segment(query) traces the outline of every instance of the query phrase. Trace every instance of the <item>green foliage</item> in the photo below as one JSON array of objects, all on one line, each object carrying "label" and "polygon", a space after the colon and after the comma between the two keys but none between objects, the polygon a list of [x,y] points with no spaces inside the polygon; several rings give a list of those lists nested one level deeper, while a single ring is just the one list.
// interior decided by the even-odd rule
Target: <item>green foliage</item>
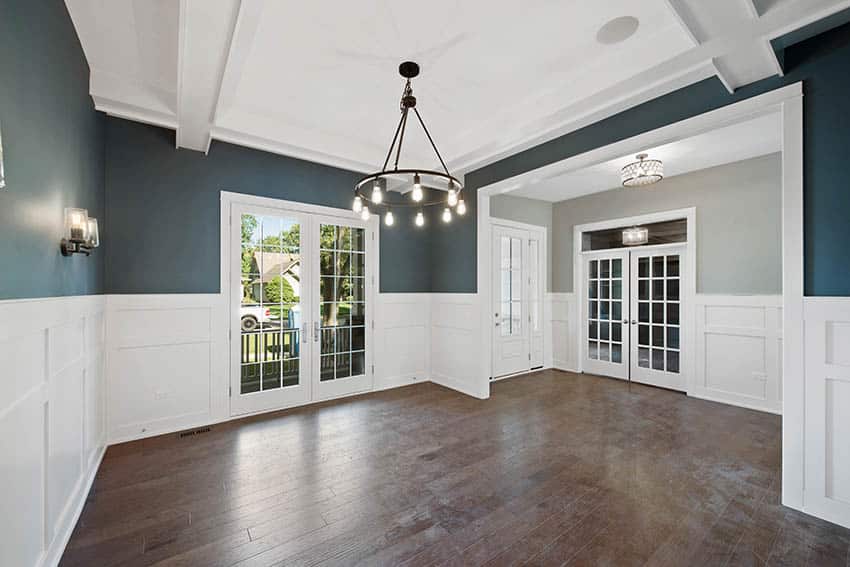
[{"label": "green foliage", "polygon": [[293,303],[298,301],[298,300],[289,282],[281,276],[277,276],[270,281],[265,286],[265,301],[272,303]]}]

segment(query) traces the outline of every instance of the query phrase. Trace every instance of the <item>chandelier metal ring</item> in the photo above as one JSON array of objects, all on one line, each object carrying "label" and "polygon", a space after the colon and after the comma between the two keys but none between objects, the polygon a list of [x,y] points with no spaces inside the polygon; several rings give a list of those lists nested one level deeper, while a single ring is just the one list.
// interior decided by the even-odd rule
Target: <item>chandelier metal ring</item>
[{"label": "chandelier metal ring", "polygon": [[[379,179],[391,179],[395,176],[404,175],[415,175],[435,177],[445,180],[447,185],[450,181],[456,190],[458,199],[460,199],[462,194],[463,186],[462,182],[452,175],[437,171],[432,170],[414,169],[399,169],[383,171],[371,174],[361,179],[355,186],[355,194],[370,203],[373,203],[368,193],[368,187],[364,193],[363,187]],[[445,198],[441,197],[438,199],[424,200],[417,202],[400,202],[390,203],[386,201],[382,202],[379,206],[404,208],[409,207],[413,208],[446,204]]]},{"label": "chandelier metal ring", "polygon": [[[406,80],[399,106],[401,115],[381,170],[369,174],[359,180],[354,187],[354,201],[353,208],[355,212],[362,212],[363,218],[367,219],[371,213],[369,207],[386,211],[386,224],[393,224],[391,209],[396,208],[418,208],[416,226],[423,226],[422,208],[441,205],[445,207],[443,219],[446,223],[451,221],[451,208],[459,215],[465,214],[466,208],[462,196],[464,186],[461,180],[451,174],[417,108],[417,100],[413,93],[411,79],[419,75],[419,66],[415,62],[407,61],[399,64],[399,73]],[[443,170],[425,168],[399,167],[399,163],[408,122],[411,112],[416,118],[441,165]],[[402,194],[399,184],[405,189],[410,186],[411,200],[394,198],[388,198],[392,193]],[[424,189],[447,191],[447,196],[433,197],[433,193],[427,198]],[[390,164],[394,154],[394,162]]]}]

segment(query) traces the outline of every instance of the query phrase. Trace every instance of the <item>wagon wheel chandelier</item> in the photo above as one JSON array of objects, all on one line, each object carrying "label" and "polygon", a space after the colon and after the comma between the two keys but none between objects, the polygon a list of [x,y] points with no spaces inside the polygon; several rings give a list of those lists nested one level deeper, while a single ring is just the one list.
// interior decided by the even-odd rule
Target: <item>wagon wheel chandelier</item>
[{"label": "wagon wheel chandelier", "polygon": [[[452,219],[452,208],[459,215],[465,215],[466,207],[461,195],[464,184],[450,173],[441,155],[416,106],[417,101],[412,89],[411,80],[419,75],[419,64],[408,61],[400,64],[399,72],[406,80],[400,103],[401,116],[381,170],[366,176],[357,183],[354,190],[355,194],[352,209],[361,215],[364,220],[368,220],[371,214],[370,207],[384,211],[384,221],[387,226],[394,225],[393,208],[417,208],[414,225],[422,227],[425,223],[424,207],[443,206],[442,220],[449,223]],[[420,168],[399,168],[399,161],[409,116],[411,110],[421,126],[442,167],[442,171]],[[409,201],[396,199],[392,203],[388,197],[389,182],[401,183],[406,186],[412,185]],[[425,199],[423,186],[447,191],[447,197]],[[394,160],[391,169],[389,164],[395,152]]]}]

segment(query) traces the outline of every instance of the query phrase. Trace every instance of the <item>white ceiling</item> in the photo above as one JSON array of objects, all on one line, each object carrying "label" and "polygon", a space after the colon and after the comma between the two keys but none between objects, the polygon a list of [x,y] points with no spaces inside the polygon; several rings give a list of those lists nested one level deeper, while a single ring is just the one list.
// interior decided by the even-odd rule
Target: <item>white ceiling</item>
[{"label": "white ceiling", "polygon": [[[176,129],[176,146],[205,151],[215,139],[363,171],[380,168],[398,118],[398,100],[404,83],[397,73],[397,63],[410,58],[420,63],[423,73],[413,82],[419,108],[450,168],[464,172],[681,87],[716,74],[729,89],[781,72],[768,40],[850,6],[850,0],[625,0],[531,0],[524,2],[434,0],[427,4],[386,0],[335,3],[255,0],[66,0],[91,69],[91,92],[97,108],[112,115]],[[416,124],[410,125],[400,165],[435,166],[437,162]],[[621,16],[634,16],[641,22],[633,36],[615,45],[596,40],[604,23]]]},{"label": "white ceiling", "polygon": [[[663,160],[666,178],[703,169],[774,153],[781,151],[781,115],[774,113],[646,150],[650,158]],[[510,193],[511,195],[555,202],[561,201],[620,187],[620,172],[623,166],[636,160],[634,155],[627,155],[619,158],[522,186]]]}]

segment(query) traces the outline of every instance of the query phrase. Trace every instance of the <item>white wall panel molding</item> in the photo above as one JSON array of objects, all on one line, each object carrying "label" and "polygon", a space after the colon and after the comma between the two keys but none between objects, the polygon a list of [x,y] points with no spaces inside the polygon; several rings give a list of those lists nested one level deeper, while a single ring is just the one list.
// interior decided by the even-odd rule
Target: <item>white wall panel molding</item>
[{"label": "white wall panel molding", "polygon": [[557,369],[577,372],[577,354],[576,349],[577,341],[576,337],[579,319],[578,308],[575,293],[547,293],[547,314],[551,322],[551,348],[547,348],[547,353],[551,353],[552,360],[550,366]]},{"label": "white wall panel molding", "polygon": [[482,373],[487,371],[481,366],[480,346],[483,331],[481,325],[480,298],[478,294],[439,294],[431,294],[431,381],[466,394],[483,399],[489,397],[489,382],[481,381]]},{"label": "white wall panel molding", "polygon": [[108,355],[108,419],[110,444],[179,430],[225,420],[229,417],[227,369],[227,330],[223,317],[222,302],[220,294],[154,294],[150,295],[112,295],[107,299]]},{"label": "white wall panel molding", "polygon": [[431,369],[431,295],[426,293],[381,293],[376,296],[378,300],[375,322],[376,364],[374,390],[381,390],[430,380]]},{"label": "white wall panel molding", "polygon": [[106,446],[104,358],[104,312],[106,301],[105,296],[74,297],[0,301],[0,450],[6,456],[0,464],[0,509],[8,512],[0,515],[0,565],[28,566],[57,564],[79,516]]},{"label": "white wall panel molding", "polygon": [[804,511],[850,528],[850,411],[850,302],[850,298],[825,298],[805,298],[804,303],[805,368],[805,444],[806,458],[804,502]]},{"label": "white wall panel molding", "polygon": [[692,382],[688,388],[688,395],[777,414],[782,412],[782,297],[770,295],[746,296],[697,294],[696,299],[696,371]]}]

